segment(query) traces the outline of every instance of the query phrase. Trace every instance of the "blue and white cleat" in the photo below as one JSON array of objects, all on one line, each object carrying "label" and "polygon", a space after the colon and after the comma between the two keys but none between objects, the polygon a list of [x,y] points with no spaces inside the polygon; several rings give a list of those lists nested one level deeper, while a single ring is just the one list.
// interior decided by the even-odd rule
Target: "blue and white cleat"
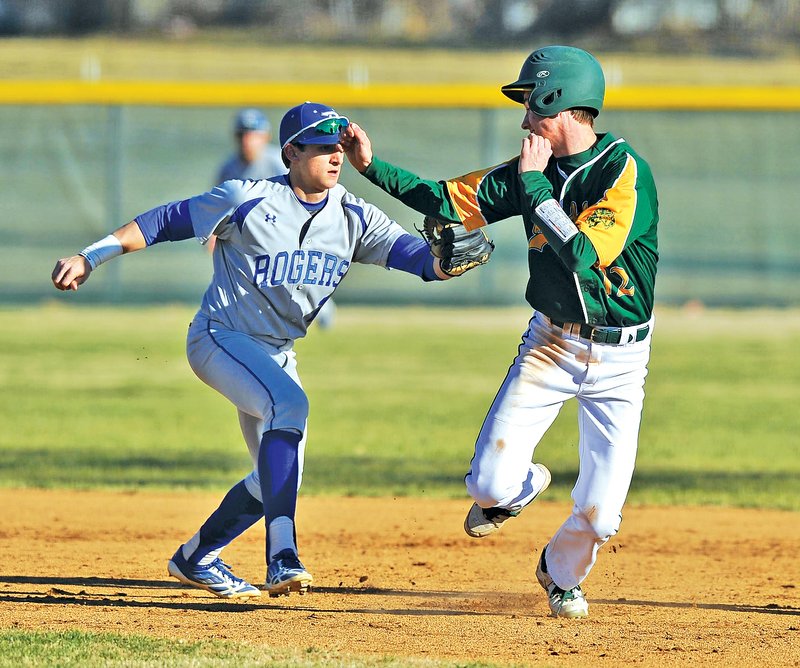
[{"label": "blue and white cleat", "polygon": [[188,563],[183,556],[181,547],[179,548],[168,563],[168,573],[183,583],[193,587],[205,590],[221,598],[234,599],[242,599],[261,596],[259,589],[242,579],[237,577],[229,570],[229,566],[219,558],[207,565],[196,565]]},{"label": "blue and white cleat", "polygon": [[295,552],[290,549],[285,549],[275,555],[269,564],[267,571],[265,587],[270,597],[286,595],[293,591],[302,595],[309,591],[313,580],[312,575],[308,573]]}]

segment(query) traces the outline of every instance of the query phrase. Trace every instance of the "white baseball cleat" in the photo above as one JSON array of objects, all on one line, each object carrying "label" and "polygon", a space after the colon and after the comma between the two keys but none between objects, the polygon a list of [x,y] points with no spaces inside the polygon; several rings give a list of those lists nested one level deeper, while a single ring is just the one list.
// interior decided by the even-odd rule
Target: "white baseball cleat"
[{"label": "white baseball cleat", "polygon": [[265,587],[270,597],[275,597],[288,594],[292,591],[297,592],[302,595],[309,591],[313,580],[311,574],[307,572],[295,552],[290,549],[280,551],[270,562],[267,571]]},{"label": "white baseball cleat", "polygon": [[568,590],[564,590],[557,586],[547,572],[545,557],[546,545],[537,564],[536,576],[539,583],[547,593],[551,612],[553,617],[574,618],[583,618],[588,617],[588,604],[580,586],[576,586]]},{"label": "white baseball cleat", "polygon": [[205,590],[221,598],[242,599],[257,597],[261,595],[258,589],[246,581],[236,576],[230,571],[230,567],[218,558],[211,563],[203,566],[189,563],[184,558],[180,547],[168,563],[168,571],[169,575],[190,586]]},{"label": "white baseball cleat", "polygon": [[[514,511],[504,508],[497,507],[489,508],[482,508],[475,502],[470,509],[465,519],[464,528],[467,535],[476,538],[482,538],[499,530],[504,522],[520,513],[522,509]],[[542,473],[542,483],[536,495],[531,499],[530,503],[549,487],[551,480],[551,472],[543,465],[538,463],[533,466]]]}]

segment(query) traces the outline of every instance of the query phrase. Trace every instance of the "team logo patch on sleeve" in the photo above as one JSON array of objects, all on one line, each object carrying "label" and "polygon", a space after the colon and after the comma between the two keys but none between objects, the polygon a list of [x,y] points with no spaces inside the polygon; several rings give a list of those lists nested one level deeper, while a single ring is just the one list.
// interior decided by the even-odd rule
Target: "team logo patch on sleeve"
[{"label": "team logo patch on sleeve", "polygon": [[615,215],[612,210],[604,208],[598,208],[590,213],[586,220],[586,223],[589,228],[593,228],[600,226],[604,229],[609,229],[615,225]]}]

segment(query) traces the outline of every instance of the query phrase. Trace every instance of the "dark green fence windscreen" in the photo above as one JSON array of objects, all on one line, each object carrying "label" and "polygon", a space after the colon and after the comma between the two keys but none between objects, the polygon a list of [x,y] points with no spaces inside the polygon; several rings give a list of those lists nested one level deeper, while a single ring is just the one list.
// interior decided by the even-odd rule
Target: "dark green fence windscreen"
[{"label": "dark green fence windscreen", "polygon": [[[217,166],[232,150],[230,123],[236,108],[194,108],[131,106],[0,106],[0,203],[0,252],[2,256],[1,304],[65,300],[75,303],[199,302],[210,274],[210,257],[195,241],[164,244],[105,265],[78,294],[64,296],[53,289],[49,277],[56,258],[72,254],[152,206],[200,193],[212,186]],[[661,222],[657,301],[668,305],[697,301],[714,306],[800,306],[800,243],[796,234],[800,181],[800,115],[796,112],[740,111],[608,111],[599,117],[597,129],[625,137],[652,166],[659,191]],[[341,109],[370,132],[377,155],[431,178],[445,178],[497,163],[517,153],[523,133],[518,110]],[[489,266],[432,289],[413,277],[373,267],[354,267],[337,293],[339,303],[523,304],[527,242],[519,218],[492,225],[489,230],[498,247]],[[342,182],[354,193],[379,206],[411,232],[421,216],[387,197],[347,166]],[[276,128],[284,109],[265,109]]]}]

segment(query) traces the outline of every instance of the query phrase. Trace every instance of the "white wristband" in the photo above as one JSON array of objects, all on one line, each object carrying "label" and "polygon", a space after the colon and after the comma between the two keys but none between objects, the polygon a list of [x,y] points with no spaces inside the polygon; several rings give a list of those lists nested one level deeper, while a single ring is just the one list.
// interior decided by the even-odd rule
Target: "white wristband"
[{"label": "white wristband", "polygon": [[578,230],[574,223],[554,199],[548,199],[535,208],[535,212],[542,222],[550,228],[564,244],[578,234]]},{"label": "white wristband", "polygon": [[96,269],[99,265],[124,253],[122,243],[113,235],[109,235],[104,238],[87,247],[78,254],[82,256],[89,262],[92,270]]}]

